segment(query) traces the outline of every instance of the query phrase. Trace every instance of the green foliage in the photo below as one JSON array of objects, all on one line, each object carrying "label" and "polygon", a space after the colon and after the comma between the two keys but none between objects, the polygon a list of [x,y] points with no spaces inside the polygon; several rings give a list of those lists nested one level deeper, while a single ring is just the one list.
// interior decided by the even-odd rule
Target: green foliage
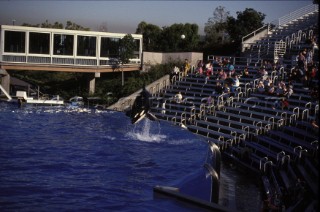
[{"label": "green foliage", "polygon": [[73,96],[82,94],[80,95],[86,96],[88,92],[88,84],[87,75],[84,73],[78,73],[56,72],[32,71],[10,71],[10,75],[20,79],[29,83],[33,85],[33,89],[37,89],[37,85],[40,87],[40,92],[51,95],[59,95],[67,99]]},{"label": "green foliage", "polygon": [[242,37],[263,26],[263,21],[265,17],[265,14],[258,12],[251,8],[247,8],[242,12],[238,11],[237,14],[237,19],[236,19],[232,17],[228,17],[227,22],[227,30],[232,40],[238,45],[241,43]]},{"label": "green foliage", "polygon": [[[53,24],[51,24],[47,19],[46,21],[40,24],[36,24],[34,25],[27,23],[23,23],[22,26],[34,27],[49,28],[60,29],[64,29],[64,25],[62,23],[56,22]],[[70,21],[67,21],[65,29],[72,30],[79,30],[90,31],[90,28],[87,28],[77,24]]]},{"label": "green foliage", "polygon": [[120,53],[119,58],[122,64],[126,64],[129,63],[130,60],[129,59],[134,57],[134,53],[135,45],[134,39],[131,34],[126,34],[120,41]]},{"label": "green foliage", "polygon": [[59,29],[63,29],[63,24],[58,22],[56,22],[53,24],[49,23],[47,19],[45,22],[41,24],[41,28],[52,28]]},{"label": "green foliage", "polygon": [[226,37],[227,22],[226,22],[228,17],[229,17],[230,12],[229,11],[225,11],[225,7],[220,6],[215,9],[213,13],[213,17],[210,17],[205,25],[204,29],[206,37],[205,42],[205,46],[216,46],[229,41]]},{"label": "green foliage", "polygon": [[140,22],[136,30],[137,35],[138,34],[142,34],[143,36],[143,45],[144,51],[156,51],[158,48],[159,50],[159,41],[161,37],[161,33],[162,29],[159,27],[155,25],[151,24],[149,24],[143,21],[144,22]]},{"label": "green foliage", "polygon": [[109,73],[102,77],[96,81],[96,93],[95,95],[100,97],[106,101],[108,98],[108,93],[112,92],[112,98],[109,97],[108,104],[114,103],[119,99],[123,97],[131,94],[142,88],[143,85],[147,85],[153,82],[167,74],[169,74],[175,65],[179,67],[182,65],[183,61],[173,61],[166,64],[160,64],[152,66],[148,72],[143,73],[139,71],[131,72],[125,72],[125,83],[123,87],[121,84],[121,73]]},{"label": "green foliage", "polygon": [[[199,45],[198,47],[200,37],[198,33],[199,27],[195,24],[174,24],[168,27],[163,27],[162,29],[157,26],[145,22],[141,22],[135,32],[143,35],[143,50],[146,51],[160,52],[160,51],[164,52],[185,51],[195,51],[199,49]],[[185,35],[185,39],[181,39],[181,35]]]},{"label": "green foliage", "polygon": [[87,28],[77,24],[70,21],[67,21],[65,29],[72,30],[77,30],[90,31],[90,28]]}]

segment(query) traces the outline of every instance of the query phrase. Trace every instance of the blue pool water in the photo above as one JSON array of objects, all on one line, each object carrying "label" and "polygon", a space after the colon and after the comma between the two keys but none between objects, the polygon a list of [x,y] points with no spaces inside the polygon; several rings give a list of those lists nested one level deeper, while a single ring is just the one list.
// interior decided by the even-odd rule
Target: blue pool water
[{"label": "blue pool water", "polygon": [[[173,185],[186,176],[201,168],[204,162],[208,147],[204,141],[188,131],[163,121],[159,123],[144,120],[135,125],[131,125],[129,120],[123,113],[108,111],[100,112],[92,110],[84,111],[74,111],[62,108],[34,107],[19,108],[16,106],[0,102],[0,211],[56,211],[60,210],[85,211],[194,211],[199,209],[175,200],[156,196],[153,192],[153,187],[157,185]],[[247,185],[242,183],[238,186]]]},{"label": "blue pool water", "polygon": [[164,122],[160,124],[146,120],[141,121],[138,125],[131,125],[129,119],[121,112],[108,112],[98,113],[94,111],[88,112],[69,111],[61,108],[19,108],[0,102],[0,209],[5,210],[53,211],[70,209],[74,210],[135,211],[152,211],[160,209],[175,209],[184,208],[184,206],[167,199],[153,197],[153,186],[158,185],[169,185],[202,165],[207,147],[205,143],[187,131]]}]

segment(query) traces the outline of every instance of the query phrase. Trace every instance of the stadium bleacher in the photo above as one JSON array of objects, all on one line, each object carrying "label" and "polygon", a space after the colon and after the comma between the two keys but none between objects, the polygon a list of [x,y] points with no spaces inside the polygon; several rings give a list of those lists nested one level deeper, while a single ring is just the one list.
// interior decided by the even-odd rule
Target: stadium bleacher
[{"label": "stadium bleacher", "polygon": [[[300,211],[307,208],[311,211],[317,206],[319,161],[318,160],[318,140],[319,134],[314,131],[310,123],[314,119],[318,119],[319,99],[312,98],[310,94],[311,88],[307,89],[302,82],[289,82],[289,74],[297,63],[296,57],[301,49],[310,47],[306,41],[312,36],[317,36],[319,11],[317,10],[302,15],[283,25],[274,27],[267,36],[257,41],[243,53],[242,59],[234,58],[234,65],[238,72],[248,66],[249,76],[240,76],[240,87],[232,94],[223,95],[215,93],[215,85],[218,80],[215,76],[206,81],[204,76],[192,73],[184,77],[180,76],[168,89],[161,91],[165,108],[161,108],[159,101],[155,97],[151,111],[159,118],[185,126],[192,132],[198,134],[215,143],[219,146],[225,156],[255,172],[260,173],[266,196],[273,200],[278,199],[288,211]],[[289,106],[285,109],[273,108],[275,100],[285,97],[271,96],[265,93],[258,93],[256,87],[259,80],[257,71],[265,60],[277,62],[282,61],[281,66],[277,70],[269,71],[268,75],[273,81],[276,88],[278,82],[282,81],[293,86],[294,93],[288,98]],[[174,97],[180,91],[186,101],[176,104]],[[285,43],[284,53],[279,54],[277,42]],[[319,60],[315,53],[313,58],[318,68]],[[209,96],[214,99],[210,104],[206,101]],[[318,79],[313,79],[314,84],[318,84]],[[207,60],[214,59],[211,55]],[[303,183],[302,189],[298,186]],[[226,81],[221,81],[223,85]]]}]

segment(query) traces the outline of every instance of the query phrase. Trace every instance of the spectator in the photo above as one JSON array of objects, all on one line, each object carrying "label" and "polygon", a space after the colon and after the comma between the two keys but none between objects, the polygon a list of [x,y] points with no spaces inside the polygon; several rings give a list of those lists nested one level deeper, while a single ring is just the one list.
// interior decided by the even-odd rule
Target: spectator
[{"label": "spectator", "polygon": [[293,82],[300,82],[302,75],[300,74],[303,74],[302,70],[300,70],[298,66],[296,66],[289,75],[289,80]]},{"label": "spectator", "polygon": [[317,120],[312,119],[314,120],[311,120],[312,131],[316,134],[320,133],[319,132],[319,127],[316,121]]},{"label": "spectator", "polygon": [[262,78],[264,80],[268,77],[268,73],[265,68],[262,67],[262,69],[261,67],[258,73],[258,78]]},{"label": "spectator", "polygon": [[319,99],[318,86],[314,86],[311,91],[310,94],[311,97],[313,101],[317,101]]},{"label": "spectator", "polygon": [[287,111],[289,107],[289,103],[286,98],[282,98],[281,102],[281,106],[282,110],[286,109]]},{"label": "spectator", "polygon": [[221,81],[217,81],[215,87],[215,93],[219,95],[223,93],[223,88],[220,82]]},{"label": "spectator", "polygon": [[248,67],[245,67],[242,74],[242,77],[246,77],[245,78],[249,77],[249,74]]},{"label": "spectator", "polygon": [[317,38],[314,34],[314,36],[312,36],[311,41],[311,46],[314,54],[315,50],[318,50],[319,49],[317,43]]},{"label": "spectator", "polygon": [[313,80],[317,79],[317,71],[318,71],[315,65],[311,65],[313,66],[308,67],[307,78],[307,85],[310,87],[312,83]]},{"label": "spectator", "polygon": [[227,77],[231,77],[235,72],[234,64],[233,66],[228,58],[227,60],[227,65],[226,66],[228,71],[227,76]]},{"label": "spectator", "polygon": [[230,94],[230,88],[228,84],[226,82],[224,85],[223,93],[226,94]]},{"label": "spectator", "polygon": [[212,75],[213,70],[212,63],[211,65],[210,60],[206,65],[206,76],[209,77]]},{"label": "spectator", "polygon": [[218,79],[222,81],[224,81],[227,77],[227,75],[222,68],[221,68],[218,74]]},{"label": "spectator", "polygon": [[271,78],[267,77],[263,82],[265,88],[267,89],[270,85],[272,82]]},{"label": "spectator", "polygon": [[239,75],[234,74],[232,78],[231,91],[233,93],[235,93],[236,89],[240,86],[240,82],[238,76]]},{"label": "spectator", "polygon": [[262,81],[259,81],[258,86],[257,84],[257,89],[258,93],[262,94],[265,93],[265,89],[264,85]]},{"label": "spectator", "polygon": [[175,96],[175,100],[177,103],[181,103],[183,98],[181,92],[178,92]]},{"label": "spectator", "polygon": [[271,73],[273,66],[273,64],[269,61],[267,61],[265,69],[269,72]]},{"label": "spectator", "polygon": [[267,94],[273,96],[275,93],[275,88],[273,84],[274,83],[270,83],[270,86],[268,87]]},{"label": "spectator", "polygon": [[286,87],[284,82],[282,80],[280,83],[279,81],[276,91],[276,95],[280,97],[282,97],[286,90]]},{"label": "spectator", "polygon": [[290,87],[286,90],[285,90],[284,95],[284,97],[285,95],[288,100],[289,98],[293,93],[293,86],[291,85],[288,86]]},{"label": "spectator", "polygon": [[280,109],[281,108],[281,104],[279,100],[276,100],[273,105],[272,109]]},{"label": "spectator", "polygon": [[312,49],[310,49],[306,52],[306,56],[305,57],[307,66],[312,66],[313,64],[313,53]]},{"label": "spectator", "polygon": [[211,106],[214,102],[214,100],[210,95],[207,99],[207,103],[206,101],[207,106]]},{"label": "spectator", "polygon": [[303,76],[305,72],[307,67],[306,59],[305,54],[306,56],[306,49],[303,49],[305,50],[299,52],[298,61],[298,65],[299,69],[303,72],[301,73]]},{"label": "spectator", "polygon": [[185,59],[185,61],[183,67],[184,73],[183,71],[185,78],[187,76],[190,69],[190,62],[189,64],[188,59]]},{"label": "spectator", "polygon": [[200,77],[203,73],[203,64],[202,60],[199,60],[197,66],[197,68],[196,73],[200,75]]},{"label": "spectator", "polygon": [[176,66],[174,66],[174,67],[170,75],[171,75],[170,78],[170,82],[173,83],[173,78],[175,78],[175,80],[179,77],[179,73],[180,71],[178,67]]}]

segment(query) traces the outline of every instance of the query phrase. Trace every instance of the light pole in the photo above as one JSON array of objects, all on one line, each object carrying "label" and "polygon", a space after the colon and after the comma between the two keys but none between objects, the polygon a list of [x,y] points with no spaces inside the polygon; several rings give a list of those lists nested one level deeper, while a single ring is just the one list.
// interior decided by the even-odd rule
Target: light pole
[{"label": "light pole", "polygon": [[13,25],[15,25],[15,21],[17,20],[13,19],[12,22]]}]

